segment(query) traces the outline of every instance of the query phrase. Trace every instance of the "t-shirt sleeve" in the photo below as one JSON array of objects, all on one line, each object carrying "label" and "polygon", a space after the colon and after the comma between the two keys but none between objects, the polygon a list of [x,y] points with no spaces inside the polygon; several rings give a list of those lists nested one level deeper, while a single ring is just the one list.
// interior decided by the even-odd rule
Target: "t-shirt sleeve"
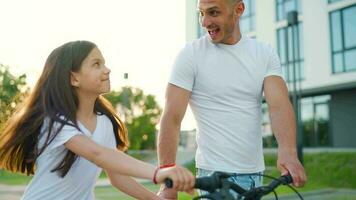
[{"label": "t-shirt sleeve", "polygon": [[282,68],[281,66],[279,57],[277,53],[274,48],[270,47],[270,54],[267,65],[267,71],[265,77],[275,75],[275,76],[279,76],[283,78]]},{"label": "t-shirt sleeve", "polygon": [[[77,135],[85,135],[76,128],[72,126],[68,125],[64,125],[62,129],[61,129],[57,135],[53,140],[49,146],[49,149],[54,149],[62,145],[63,145],[73,137]],[[59,128],[58,127],[58,125],[56,122],[53,127],[55,129]]]},{"label": "t-shirt sleeve", "polygon": [[169,82],[170,83],[177,86],[187,90],[192,91],[194,84],[195,71],[194,68],[195,66],[193,58],[193,50],[191,44],[187,44],[181,51],[178,55],[173,65]]}]

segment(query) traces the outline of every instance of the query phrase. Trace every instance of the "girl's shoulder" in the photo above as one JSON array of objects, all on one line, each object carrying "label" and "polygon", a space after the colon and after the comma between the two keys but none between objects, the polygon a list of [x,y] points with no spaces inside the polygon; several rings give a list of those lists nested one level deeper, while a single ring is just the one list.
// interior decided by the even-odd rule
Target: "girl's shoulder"
[{"label": "girl's shoulder", "polygon": [[55,149],[61,146],[74,136],[77,135],[83,134],[83,133],[73,122],[69,122],[63,117],[61,117],[59,121],[58,118],[54,119],[50,117],[45,117],[42,124],[39,141],[38,148],[42,148],[45,146],[47,146],[45,150],[48,151]]},{"label": "girl's shoulder", "polygon": [[53,123],[52,126],[52,130],[54,131],[58,131],[59,128],[60,130],[61,131],[68,131],[79,130],[79,128],[76,123],[71,121],[67,118],[64,116],[59,116],[55,118],[54,118],[47,116],[46,116],[43,121],[41,132],[42,133],[50,127],[51,123]]}]

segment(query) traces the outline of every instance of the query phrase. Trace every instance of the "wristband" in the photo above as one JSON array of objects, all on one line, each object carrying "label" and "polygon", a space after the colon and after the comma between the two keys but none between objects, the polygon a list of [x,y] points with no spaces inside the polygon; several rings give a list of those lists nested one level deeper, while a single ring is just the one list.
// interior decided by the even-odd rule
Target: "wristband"
[{"label": "wristband", "polygon": [[160,165],[159,168],[161,169],[170,167],[174,167],[175,165],[175,163],[171,163],[171,164]]},{"label": "wristband", "polygon": [[176,166],[175,165],[175,163],[171,163],[171,164],[162,165],[158,167],[157,166],[154,172],[154,174],[152,180],[154,184],[157,184],[158,183],[156,177],[159,170],[162,169],[172,167]]}]

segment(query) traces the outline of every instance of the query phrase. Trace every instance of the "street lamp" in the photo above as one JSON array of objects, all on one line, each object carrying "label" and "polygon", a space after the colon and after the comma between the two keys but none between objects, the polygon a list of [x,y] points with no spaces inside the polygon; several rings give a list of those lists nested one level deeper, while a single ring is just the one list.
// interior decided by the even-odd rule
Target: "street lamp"
[{"label": "street lamp", "polygon": [[[287,32],[286,36],[287,46],[288,44],[288,29],[290,26],[291,30],[291,38],[292,44],[291,42],[292,56],[293,78],[292,82],[293,86],[292,100],[296,116],[297,144],[297,151],[298,157],[301,163],[303,163],[303,137],[301,127],[301,106],[299,97],[298,92],[300,88],[298,90],[297,87],[297,75],[296,77],[297,71],[296,66],[295,49],[295,39],[299,35],[295,36],[295,29],[298,34],[298,12],[296,11],[291,11],[287,13]],[[298,73],[298,78],[300,78],[301,73]],[[300,72],[299,68],[298,72]],[[289,70],[289,65],[288,68]]]}]

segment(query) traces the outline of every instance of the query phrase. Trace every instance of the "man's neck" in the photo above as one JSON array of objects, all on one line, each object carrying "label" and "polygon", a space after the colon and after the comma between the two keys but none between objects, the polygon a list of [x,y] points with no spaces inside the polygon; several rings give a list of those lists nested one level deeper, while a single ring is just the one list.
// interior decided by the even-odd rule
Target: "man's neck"
[{"label": "man's neck", "polygon": [[225,41],[221,43],[229,45],[234,45],[238,43],[241,39],[242,38],[242,34],[241,34],[240,30],[235,30],[235,32]]}]

